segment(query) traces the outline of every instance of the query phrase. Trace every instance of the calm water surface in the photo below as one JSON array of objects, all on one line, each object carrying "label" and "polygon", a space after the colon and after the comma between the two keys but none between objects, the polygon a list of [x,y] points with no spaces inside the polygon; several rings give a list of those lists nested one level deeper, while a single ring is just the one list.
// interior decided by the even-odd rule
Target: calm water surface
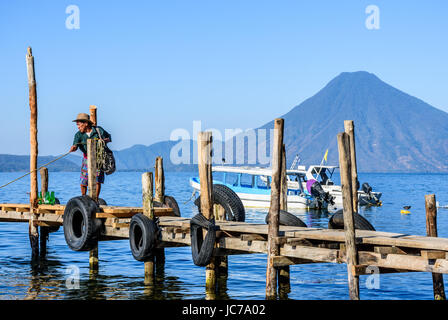
[{"label": "calm water surface", "polygon": [[[89,252],[73,252],[66,245],[62,228],[55,233],[50,234],[47,259],[37,268],[32,268],[30,261],[31,254],[28,236],[28,224],[24,223],[0,223],[0,299],[205,299],[205,268],[193,265],[190,247],[166,249],[166,261],[164,269],[157,272],[157,283],[154,287],[144,286],[143,264],[133,259],[127,240],[99,242],[99,273],[95,276],[89,275]],[[362,209],[361,213],[380,231],[420,235],[426,235],[424,194],[435,193],[440,204],[448,204],[448,175],[436,174],[385,174],[359,173],[360,183],[369,182],[375,191],[383,191],[383,207]],[[291,291],[288,299],[348,299],[346,264],[311,264],[291,266]],[[226,288],[222,288],[218,295],[218,299],[265,299],[266,254],[229,256],[229,274]],[[433,299],[431,273],[405,273],[380,275],[380,289],[367,289],[366,284],[367,276],[360,276],[360,299]],[[101,195],[110,205],[141,206],[141,172],[117,172],[107,177]],[[196,173],[175,173],[166,172],[166,194],[174,196],[180,205],[182,216],[191,217],[198,212],[190,199],[192,192],[187,179]],[[50,173],[49,187],[63,203],[80,194],[78,183],[78,173]],[[28,203],[29,178],[27,177],[0,190],[0,203]],[[328,214],[308,211],[297,213],[310,227],[327,227]],[[439,237],[448,237],[448,209],[439,209],[438,218]],[[67,289],[66,282],[74,265],[80,270],[79,289]],[[266,212],[247,209],[245,221],[263,223]],[[0,173],[0,185],[10,181],[22,174],[17,173]],[[400,211],[404,205],[411,205],[411,215],[401,215]]]}]

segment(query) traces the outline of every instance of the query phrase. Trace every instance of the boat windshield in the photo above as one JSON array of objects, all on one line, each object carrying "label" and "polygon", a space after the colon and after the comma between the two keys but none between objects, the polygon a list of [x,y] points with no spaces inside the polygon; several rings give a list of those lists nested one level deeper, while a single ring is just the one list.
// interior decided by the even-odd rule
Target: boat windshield
[{"label": "boat windshield", "polygon": [[249,188],[253,188],[255,184],[255,176],[248,174],[242,173],[240,179],[240,186],[243,187]]},{"label": "boat windshield", "polygon": [[257,188],[264,189],[269,189],[270,187],[271,177],[265,176],[256,176],[257,180]]},{"label": "boat windshield", "polygon": [[311,173],[315,178],[317,181],[323,185],[332,185],[334,184],[332,180],[331,179],[333,175],[335,168],[318,167],[314,167]]},{"label": "boat windshield", "polygon": [[270,176],[258,175],[244,173],[228,172],[217,172],[218,174],[222,174],[222,180],[218,180],[218,179],[214,174],[214,181],[221,181],[225,184],[232,187],[255,188],[266,189],[270,189],[271,178]]},{"label": "boat windshield", "polygon": [[295,173],[293,174],[288,174],[287,176],[288,186],[294,189],[297,189],[303,192],[302,183],[307,181],[305,174],[301,174]]},{"label": "boat windshield", "polygon": [[234,186],[238,186],[239,182],[239,174],[237,173],[230,172],[226,172],[224,176],[225,181],[224,179],[225,184],[231,185]]},{"label": "boat windshield", "polygon": [[288,181],[297,182],[305,181],[306,183],[306,178],[304,174],[299,174],[293,173],[295,174],[289,174],[287,175],[287,179]]}]

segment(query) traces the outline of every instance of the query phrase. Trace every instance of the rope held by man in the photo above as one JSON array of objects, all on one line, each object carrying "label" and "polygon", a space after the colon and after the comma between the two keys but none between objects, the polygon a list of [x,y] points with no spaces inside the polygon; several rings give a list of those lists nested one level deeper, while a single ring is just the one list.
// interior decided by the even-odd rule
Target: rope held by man
[{"label": "rope held by man", "polygon": [[[101,167],[104,164],[105,160],[105,144],[104,140],[100,139],[93,139],[97,141],[97,146],[96,150],[97,150],[96,156],[97,162],[97,166]],[[39,170],[44,167],[66,156],[72,152],[70,151],[61,156],[43,165],[38,168],[27,173],[20,177],[5,184],[1,186],[0,185],[0,189],[12,183],[21,179],[35,171]],[[84,143],[76,143],[79,144],[86,144]]]},{"label": "rope held by man", "polygon": [[43,165],[36,169],[31,171],[20,177],[5,184],[1,186],[0,187],[1,188],[5,187],[10,184],[14,182],[19,180],[35,171],[36,171],[58,160],[66,156],[72,152],[69,151],[61,156]]}]

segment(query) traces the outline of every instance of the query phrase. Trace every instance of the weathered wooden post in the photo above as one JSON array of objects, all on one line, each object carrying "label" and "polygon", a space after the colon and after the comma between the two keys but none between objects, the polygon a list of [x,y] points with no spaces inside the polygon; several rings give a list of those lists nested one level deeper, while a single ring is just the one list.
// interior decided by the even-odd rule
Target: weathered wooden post
[{"label": "weathered wooden post", "polygon": [[155,192],[154,201],[158,201],[159,202],[164,203],[165,193],[165,181],[163,165],[163,158],[159,156],[159,157],[156,158],[155,167]]},{"label": "weathered wooden post", "polygon": [[88,177],[88,194],[93,200],[97,201],[96,194],[97,183],[96,180],[97,173],[96,152],[96,147],[97,149],[96,141],[91,139],[87,139],[87,155]]},{"label": "weathered wooden post", "polygon": [[[201,213],[206,219],[210,220],[213,216],[213,202],[212,195],[213,191],[212,176],[212,132],[199,132],[198,137],[198,167],[200,182],[200,187]],[[214,295],[216,291],[216,260],[214,256],[206,267],[206,294],[208,299],[214,299]]]},{"label": "weathered wooden post", "polygon": [[344,123],[345,132],[349,135],[350,147],[351,174],[352,195],[353,203],[353,210],[358,213],[358,192],[357,188],[358,180],[357,170],[356,151],[355,139],[354,124],[354,120],[345,120]]},{"label": "weathered wooden post", "polygon": [[339,161],[341,180],[341,184],[343,200],[343,212],[344,224],[345,238],[346,254],[348,275],[349,293],[350,299],[355,300],[359,300],[359,276],[356,270],[358,263],[355,234],[353,211],[353,205],[351,181],[350,145],[349,136],[346,132],[337,135],[339,155]]},{"label": "weathered wooden post", "polygon": [[38,115],[37,106],[37,96],[35,75],[34,66],[34,59],[31,47],[28,47],[26,57],[29,93],[30,117],[30,196],[30,208],[29,231],[29,237],[32,250],[32,259],[33,261],[39,257],[39,234],[37,226],[37,217],[36,212],[38,205],[38,193],[37,170],[38,144],[37,137],[37,119]]},{"label": "weathered wooden post", "polygon": [[97,127],[97,107],[94,105],[90,105],[89,109],[90,115],[90,119],[95,127],[96,125]]},{"label": "weathered wooden post", "polygon": [[[87,155],[88,177],[88,196],[97,202],[96,191],[97,184],[96,179],[97,172],[96,153],[96,149],[97,145],[95,140],[87,139]],[[89,263],[91,271],[98,271],[98,246],[90,250],[89,257]]]},{"label": "weathered wooden post", "polygon": [[[146,172],[142,174],[142,194],[143,210],[143,214],[149,218],[149,219],[154,220],[153,191],[153,172]],[[154,257],[150,258],[144,262],[145,277],[145,284],[150,285],[154,283]]]},{"label": "weathered wooden post", "polygon": [[[218,291],[222,294],[227,291],[228,267],[228,256],[221,255],[215,257],[215,268],[217,283],[216,287],[216,291]],[[225,210],[222,206],[218,204],[214,204],[213,207],[214,216],[216,221],[220,221],[226,220],[226,214]]]},{"label": "weathered wooden post", "polygon": [[47,191],[48,193],[48,170],[46,167],[42,167],[40,170],[41,182],[41,195],[42,199],[44,199],[46,194]]},{"label": "weathered wooden post", "polygon": [[274,257],[279,256],[279,246],[276,240],[279,234],[279,221],[280,199],[280,186],[281,182],[280,180],[282,161],[283,132],[284,124],[284,119],[276,119],[274,123],[274,139],[272,157],[272,171],[271,194],[270,206],[268,216],[269,216],[268,223],[268,255],[266,279],[266,299],[275,299],[277,295],[277,270],[274,266]]},{"label": "weathered wooden post", "polygon": [[[165,201],[165,179],[163,165],[163,157],[157,157],[155,164],[155,195],[154,200],[163,204]],[[164,248],[158,248],[155,250],[155,254],[156,264],[160,267],[164,265],[165,259],[165,252]]]},{"label": "weathered wooden post", "polygon": [[[96,201],[99,201],[96,197],[96,190],[97,186],[96,177],[97,170],[96,157],[96,144],[94,140],[88,139],[87,143],[88,165],[88,184],[89,196]],[[99,260],[98,255],[98,246],[89,251],[89,262],[91,271],[98,271],[98,264]],[[97,107],[92,104],[89,108],[90,116],[93,126],[97,126]]]},{"label": "weathered wooden post", "polygon": [[[287,202],[287,189],[286,166],[286,149],[283,143],[282,150],[282,161],[281,168],[280,201],[280,210],[288,211]],[[278,268],[278,279],[279,293],[290,293],[290,266],[283,266]]]},{"label": "weathered wooden post", "polygon": [[[228,276],[228,256],[218,256],[220,257],[215,257],[216,266],[218,275],[221,281],[220,280],[219,286],[226,286],[226,280]],[[225,211],[225,210],[222,206],[218,205],[214,205],[214,212],[215,220],[226,220]]]},{"label": "weathered wooden post", "polygon": [[[45,257],[46,253],[46,245],[49,233],[48,228],[48,227],[41,226],[40,229],[40,253],[41,257]],[[45,166],[40,169],[41,183],[41,195],[42,199],[45,199],[45,196],[48,190],[48,170]]]},{"label": "weathered wooden post", "polygon": [[[436,198],[434,194],[429,195],[425,195],[426,219],[426,224],[427,236],[432,237],[438,237],[437,226],[437,215]],[[446,300],[445,292],[444,288],[443,275],[439,273],[432,273],[434,298],[436,300]]]}]

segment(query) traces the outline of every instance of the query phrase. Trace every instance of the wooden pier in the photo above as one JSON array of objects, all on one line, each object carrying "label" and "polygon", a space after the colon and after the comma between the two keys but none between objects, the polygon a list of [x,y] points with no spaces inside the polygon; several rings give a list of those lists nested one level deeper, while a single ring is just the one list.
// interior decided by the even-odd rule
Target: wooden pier
[{"label": "wooden pier", "polygon": [[[206,268],[205,288],[208,299],[213,299],[213,293],[217,288],[217,274],[228,274],[227,256],[260,253],[267,255],[266,299],[278,298],[277,289],[282,285],[289,287],[289,265],[317,263],[346,263],[350,299],[359,299],[359,276],[371,274],[373,266],[381,273],[424,272],[433,273],[434,299],[445,299],[442,274],[448,273],[448,239],[437,237],[436,207],[435,196],[426,196],[427,226],[428,236],[422,236],[376,231],[355,230],[354,218],[358,205],[355,199],[357,179],[353,121],[345,122],[345,132],[338,134],[339,157],[342,183],[344,230],[279,225],[279,209],[286,210],[285,193],[285,149],[283,143],[283,119],[275,119],[274,148],[272,163],[271,204],[269,212],[269,224],[261,224],[222,220],[226,215],[224,208],[213,202],[213,191],[211,163],[212,137],[210,132],[200,132],[198,138],[198,168],[201,186],[200,213],[192,219],[180,216],[175,206],[166,205],[165,185],[162,158],[157,158],[155,166],[155,181],[150,171],[142,174],[142,207],[129,207],[97,205],[94,192],[95,174],[89,174],[89,195],[87,202],[94,203],[96,208],[89,217],[99,226],[94,241],[108,241],[129,239],[132,247],[139,243],[144,243],[142,248],[138,247],[133,252],[135,258],[144,263],[145,284],[154,283],[155,260],[163,263],[165,250],[171,247],[191,246],[192,250],[201,250],[200,254],[210,255],[201,262]],[[30,240],[33,256],[38,252],[38,227],[43,228],[63,226],[65,231],[64,217],[69,214],[69,203],[51,205],[37,204],[37,175],[32,176],[30,204],[0,203],[0,222],[24,222],[30,224]],[[98,267],[98,248],[92,240],[90,245],[79,250],[90,250],[90,268],[95,271]],[[88,143],[89,173],[96,173],[96,163],[91,158],[95,153],[95,144]],[[36,115],[34,70],[30,78],[32,118]],[[42,173],[42,191],[48,187],[48,173]],[[208,253],[203,253],[206,239],[213,239]],[[37,139],[32,146],[32,156],[37,158]],[[205,220],[207,226],[197,226],[198,216]],[[31,159],[31,171],[36,170],[35,159]],[[26,61],[34,61],[29,50]],[[84,224],[80,224],[80,233],[86,228]],[[96,119],[96,108],[94,108],[92,118]],[[205,234],[197,233],[198,229],[204,230]],[[137,235],[135,227],[141,238],[135,239]]]},{"label": "wooden pier", "polygon": [[[355,230],[358,264],[352,267],[352,275],[361,275],[370,274],[366,269],[373,266],[379,268],[380,273],[417,272],[448,273],[448,239],[375,231]],[[274,267],[312,263],[346,263],[347,261],[344,230],[333,230],[318,228],[311,228],[279,226],[279,236],[273,240],[279,247],[279,255],[272,258]],[[268,254],[268,225],[242,222],[224,221],[216,221],[217,228],[216,245],[213,256],[226,256],[238,254],[263,253]],[[161,228],[161,241],[157,244],[158,248],[178,247],[191,245],[190,225],[190,218],[170,216],[172,209],[160,208],[154,208],[155,216],[159,216],[159,224]],[[101,212],[97,213],[97,217],[104,220],[104,228],[101,232],[100,240],[116,240],[129,238],[129,230],[130,216],[142,212],[142,208],[132,207],[112,207],[102,206]],[[63,219],[63,205],[39,205],[37,222],[38,226],[51,226],[62,225]],[[29,206],[16,204],[0,204],[0,222],[28,222],[30,218]]]},{"label": "wooden pier", "polygon": [[[377,231],[356,230],[356,243],[358,248],[359,264],[352,270],[356,274],[364,274],[366,266],[375,266],[388,273],[414,271],[444,273],[448,273],[448,238],[429,237]],[[280,246],[280,255],[274,258],[274,265],[278,266],[318,262],[346,263],[344,230],[333,230],[318,228],[311,228],[280,226],[279,236],[273,241]],[[218,256],[239,254],[260,253],[267,254],[268,225],[242,222],[224,221],[217,221],[217,241],[214,255]],[[173,209],[155,208],[155,215],[159,217],[159,224],[162,228],[161,242],[157,246],[161,248],[187,246],[191,246],[190,229],[190,218],[168,216]],[[139,207],[102,207],[104,211],[98,213],[97,217],[105,220],[104,229],[101,233],[100,240],[129,239],[129,218],[121,218],[125,215],[130,216],[143,211]],[[25,205],[11,204],[1,204],[0,222],[29,222],[30,212],[26,210]],[[56,209],[50,210],[51,205],[40,205],[37,222],[38,226],[62,226],[63,213],[61,205],[55,205]]]},{"label": "wooden pier", "polygon": [[[345,263],[348,267],[348,277],[356,280],[351,282],[353,286],[359,286],[359,275],[370,275],[374,266],[381,273],[420,272],[431,272],[434,276],[434,291],[436,299],[445,299],[442,274],[448,272],[448,239],[437,238],[435,196],[426,196],[428,236],[421,236],[377,231],[355,230],[352,224],[352,231],[320,228],[310,228],[278,225],[275,235],[270,234],[270,225],[220,220],[217,214],[224,208],[215,206],[214,210],[210,210],[216,219],[215,224],[216,240],[212,255],[215,260],[212,266],[206,266],[210,272],[206,273],[206,290],[208,298],[213,299],[213,292],[216,288],[216,279],[218,267],[223,267],[221,261],[232,255],[259,253],[267,255],[276,274],[273,293],[267,293],[266,298],[271,299],[277,297],[277,285],[281,286],[280,272],[286,272],[283,277],[289,278],[289,266],[299,264],[322,263]],[[145,283],[150,284],[154,282],[154,259],[160,259],[160,252],[171,247],[192,246],[191,218],[176,216],[172,208],[159,206],[164,198],[164,176],[161,158],[158,158],[156,167],[156,181],[152,182],[152,173],[145,173],[142,177],[143,207],[108,206],[100,205],[94,217],[100,220],[102,225],[98,241],[124,240],[130,238],[130,224],[132,217],[138,214],[152,214],[151,219],[157,218],[160,231],[156,247],[159,252],[151,259],[145,261]],[[0,207],[0,222],[32,222],[35,227],[54,227],[63,225],[65,205],[59,204],[52,205],[40,204],[31,213],[30,204],[2,203]],[[350,260],[348,254],[347,237],[348,233],[353,235],[352,249],[355,253],[356,261]],[[212,193],[211,175],[201,180],[201,189],[203,183]],[[359,299],[359,287],[352,287],[350,291],[350,299]],[[346,188],[344,194],[348,201],[346,205],[351,203],[351,189]],[[269,248],[270,241],[276,248],[276,252],[270,255]],[[206,163],[211,159],[199,161],[199,166],[207,169]],[[42,175],[44,184],[48,185],[48,172]],[[155,206],[153,191],[155,189],[159,205]],[[339,140],[341,144],[348,140],[342,136]],[[224,274],[228,274],[227,265],[224,262]],[[91,269],[98,269],[97,263],[91,265]],[[340,170],[346,170],[347,165],[342,165]],[[350,154],[343,154],[342,161]],[[205,137],[211,144],[211,136]],[[214,206],[211,201],[208,205]]]}]

